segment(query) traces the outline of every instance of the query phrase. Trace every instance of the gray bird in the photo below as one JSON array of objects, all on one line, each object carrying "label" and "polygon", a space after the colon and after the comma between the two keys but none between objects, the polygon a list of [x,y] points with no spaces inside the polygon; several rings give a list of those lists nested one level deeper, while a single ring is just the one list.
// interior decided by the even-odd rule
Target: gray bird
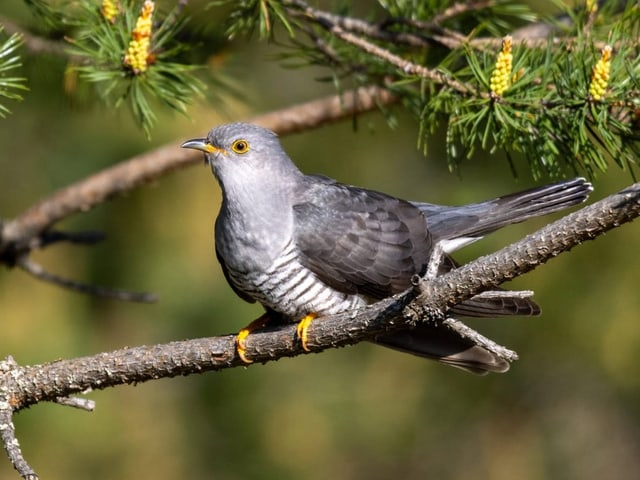
[{"label": "gray bird", "polygon": [[[288,157],[274,132],[245,122],[216,126],[206,137],[189,140],[181,146],[202,151],[222,189],[223,200],[215,225],[216,254],[228,282],[236,293],[246,301],[261,303],[267,310],[260,323],[271,317],[293,322],[302,320],[298,332],[305,348],[306,327],[314,317],[350,311],[402,291],[410,286],[412,277],[424,274],[435,242],[440,242],[447,254],[499,228],[583,202],[593,189],[582,177],[464,206],[445,206],[404,200],[379,192],[340,183],[327,177],[303,174]],[[432,359],[476,373],[508,371],[509,363],[444,326],[426,322],[414,328],[376,337],[376,343]],[[503,295],[498,298],[473,298],[454,307],[451,313],[468,316],[484,317],[540,314],[538,306],[527,298]],[[244,339],[256,325],[239,333],[238,352],[247,363],[243,348]],[[457,266],[447,255],[440,270],[444,272]]]}]

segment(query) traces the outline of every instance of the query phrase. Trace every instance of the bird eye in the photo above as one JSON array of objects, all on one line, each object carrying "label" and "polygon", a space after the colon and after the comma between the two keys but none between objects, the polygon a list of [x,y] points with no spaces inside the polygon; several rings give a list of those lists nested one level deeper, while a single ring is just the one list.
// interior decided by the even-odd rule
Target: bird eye
[{"label": "bird eye", "polygon": [[236,140],[232,145],[232,147],[231,147],[234,152],[239,154],[243,154],[249,151],[249,145],[247,141],[243,140]]}]

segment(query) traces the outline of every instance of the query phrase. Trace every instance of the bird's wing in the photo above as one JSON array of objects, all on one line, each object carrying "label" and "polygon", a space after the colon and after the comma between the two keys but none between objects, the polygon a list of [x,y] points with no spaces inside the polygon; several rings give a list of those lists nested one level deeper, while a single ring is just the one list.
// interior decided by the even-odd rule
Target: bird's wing
[{"label": "bird's wing", "polygon": [[297,194],[297,202],[294,206],[295,222],[295,243],[301,254],[302,262],[325,283],[340,291],[361,294],[377,300],[403,290],[409,286],[413,275],[422,274],[426,266],[432,247],[424,216],[419,209],[410,203],[377,192],[337,183],[324,177],[305,177]]}]

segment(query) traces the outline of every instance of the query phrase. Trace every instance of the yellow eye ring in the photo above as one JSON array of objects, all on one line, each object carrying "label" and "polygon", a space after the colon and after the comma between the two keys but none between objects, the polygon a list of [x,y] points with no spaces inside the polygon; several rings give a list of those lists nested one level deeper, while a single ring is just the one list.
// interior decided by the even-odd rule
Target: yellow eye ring
[{"label": "yellow eye ring", "polygon": [[234,152],[238,154],[244,154],[248,152],[250,148],[248,142],[245,140],[240,139],[235,141],[234,141],[231,147]]}]

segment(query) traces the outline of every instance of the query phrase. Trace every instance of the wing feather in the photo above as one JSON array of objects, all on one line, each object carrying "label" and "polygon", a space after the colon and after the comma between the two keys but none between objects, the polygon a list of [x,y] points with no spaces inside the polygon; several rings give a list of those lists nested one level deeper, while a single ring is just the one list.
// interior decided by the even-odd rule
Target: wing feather
[{"label": "wing feather", "polygon": [[409,287],[413,275],[423,273],[432,247],[424,216],[420,210],[411,203],[377,192],[338,183],[322,177],[308,177],[308,181],[303,184],[298,196],[299,202],[294,206],[295,218],[295,240],[305,266],[313,271],[323,282],[343,292],[363,294],[374,299],[380,299]]},{"label": "wing feather", "polygon": [[[295,242],[301,253],[302,262],[317,275],[321,281],[342,292],[362,294],[375,300],[397,293],[409,287],[413,275],[424,273],[432,247],[432,242],[423,213],[413,204],[377,192],[338,183],[324,177],[310,177],[298,194],[299,201],[294,207],[295,217]],[[505,296],[497,299],[475,297],[453,307],[451,312],[467,316],[490,317],[509,315],[539,315],[539,308],[531,299]],[[440,275],[458,266],[448,255],[441,267]]]}]

